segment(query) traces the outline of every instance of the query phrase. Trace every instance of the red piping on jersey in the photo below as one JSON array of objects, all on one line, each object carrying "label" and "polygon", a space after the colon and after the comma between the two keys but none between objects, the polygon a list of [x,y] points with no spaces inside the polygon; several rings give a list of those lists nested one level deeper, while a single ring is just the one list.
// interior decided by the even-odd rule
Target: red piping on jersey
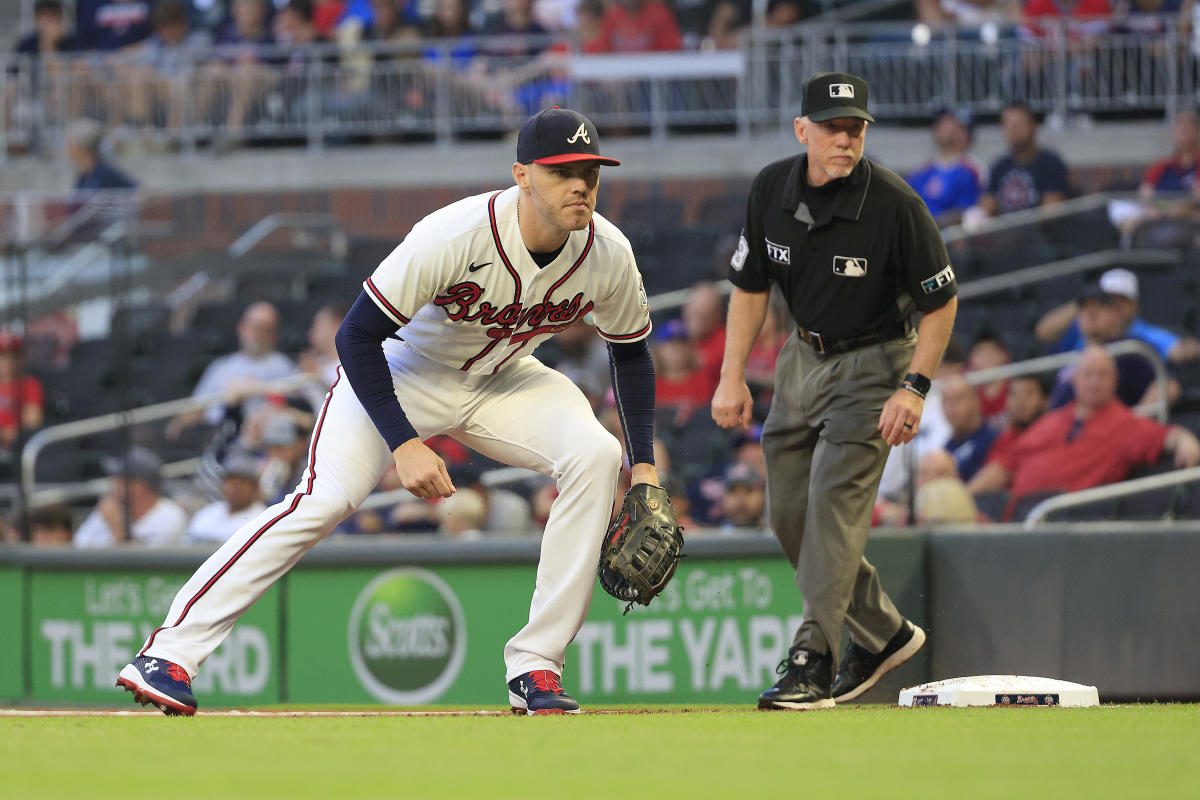
[{"label": "red piping on jersey", "polygon": [[520,304],[522,295],[522,283],[519,275],[511,263],[502,245],[495,213],[495,201],[503,192],[496,192],[489,200],[488,207],[490,225],[496,247],[502,260],[515,282],[515,287],[514,303]]},{"label": "red piping on jersey", "polygon": [[589,222],[588,239],[581,254],[568,271],[557,281],[553,284],[547,292],[542,303],[548,304],[552,293],[559,288],[559,286],[569,279],[574,272],[583,262],[589,252],[594,240],[594,221]]},{"label": "red piping on jersey", "polygon": [[597,331],[606,339],[617,341],[631,340],[643,335],[649,331],[651,327],[651,323],[649,323],[640,330],[633,333],[622,335],[610,335],[601,330],[597,326]]},{"label": "red piping on jersey", "polygon": [[326,397],[314,431],[309,453],[309,477],[305,490],[295,495],[289,507],[260,528],[208,581],[187,603],[179,616],[174,623],[160,627],[151,634],[147,642],[137,656],[142,656],[151,647],[158,632],[178,626],[184,619],[192,607],[248,550],[265,533],[278,522],[295,511],[301,498],[311,494],[315,478],[315,452],[333,390],[337,385],[342,375],[340,365],[337,369],[337,376]]},{"label": "red piping on jersey", "polygon": [[365,286],[374,296],[377,301],[381,305],[396,318],[400,320],[403,324],[408,324],[411,320],[402,314],[386,299],[381,291],[374,285],[372,280],[368,277],[365,282]]}]

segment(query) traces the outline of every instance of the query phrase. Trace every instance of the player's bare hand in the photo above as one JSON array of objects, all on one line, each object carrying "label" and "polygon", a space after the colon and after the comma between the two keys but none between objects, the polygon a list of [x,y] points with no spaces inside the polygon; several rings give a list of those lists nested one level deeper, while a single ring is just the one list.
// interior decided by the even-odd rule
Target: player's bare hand
[{"label": "player's bare hand", "polygon": [[747,430],[752,422],[753,400],[748,386],[745,381],[735,381],[731,379],[722,378],[714,394],[711,406],[713,420],[723,428],[740,427]]},{"label": "player's bare hand", "polygon": [[403,487],[418,498],[449,497],[456,491],[448,474],[444,460],[419,439],[413,438],[393,450],[397,473]]},{"label": "player's bare hand", "polygon": [[885,441],[890,445],[894,446],[912,441],[919,429],[924,401],[919,395],[901,387],[895,391],[885,404],[881,413],[877,427]]}]

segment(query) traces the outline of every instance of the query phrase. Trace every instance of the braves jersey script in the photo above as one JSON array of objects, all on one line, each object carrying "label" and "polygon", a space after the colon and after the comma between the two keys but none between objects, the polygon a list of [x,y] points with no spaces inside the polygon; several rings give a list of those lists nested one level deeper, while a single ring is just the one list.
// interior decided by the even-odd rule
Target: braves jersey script
[{"label": "braves jersey script", "polygon": [[[399,333],[406,343],[430,360],[474,374],[494,373],[513,358],[532,353],[540,342],[590,313],[600,336],[611,342],[631,342],[644,338],[651,331],[648,303],[628,240],[616,227],[596,213],[586,229],[572,232],[557,258],[544,268],[537,267],[521,239],[517,215],[518,186],[507,190],[468,197],[425,217],[364,283],[364,289],[381,310],[404,329]],[[402,345],[389,339],[384,352]]]}]

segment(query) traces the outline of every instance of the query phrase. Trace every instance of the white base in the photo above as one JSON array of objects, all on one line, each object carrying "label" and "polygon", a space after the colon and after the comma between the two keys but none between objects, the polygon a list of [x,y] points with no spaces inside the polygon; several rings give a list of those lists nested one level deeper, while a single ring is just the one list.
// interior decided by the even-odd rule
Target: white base
[{"label": "white base", "polygon": [[1013,675],[984,675],[949,679],[908,688],[900,692],[898,704],[907,707],[932,705],[962,707],[979,706],[1049,706],[1080,707],[1100,705],[1096,687],[1056,679]]}]

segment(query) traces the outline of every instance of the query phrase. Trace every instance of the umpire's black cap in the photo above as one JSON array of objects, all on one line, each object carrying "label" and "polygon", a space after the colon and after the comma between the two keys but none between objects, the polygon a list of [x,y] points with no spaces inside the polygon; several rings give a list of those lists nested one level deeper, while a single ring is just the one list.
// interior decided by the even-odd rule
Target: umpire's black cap
[{"label": "umpire's black cap", "polygon": [[845,73],[826,72],[815,74],[804,84],[801,115],[815,122],[823,122],[839,118],[851,117],[861,119],[874,123],[875,119],[868,111],[868,87],[865,80],[857,76]]},{"label": "umpire's black cap", "polygon": [[519,131],[517,147],[517,162],[524,164],[534,163],[548,165],[584,161],[590,161],[609,166],[620,166],[620,161],[600,155],[598,134],[595,126],[587,117],[575,111],[554,106],[541,112],[530,119]]}]

